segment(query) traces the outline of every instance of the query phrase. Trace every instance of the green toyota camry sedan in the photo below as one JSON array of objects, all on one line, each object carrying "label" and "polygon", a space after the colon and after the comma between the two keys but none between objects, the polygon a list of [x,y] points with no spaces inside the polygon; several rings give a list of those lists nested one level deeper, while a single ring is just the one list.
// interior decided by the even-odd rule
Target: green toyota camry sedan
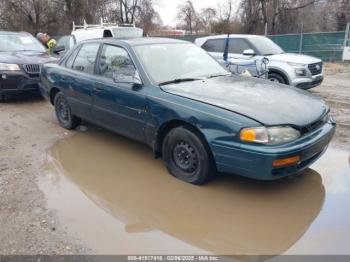
[{"label": "green toyota camry sedan", "polygon": [[181,180],[195,184],[203,184],[222,172],[263,180],[273,180],[296,174],[309,166],[324,153],[335,131],[336,124],[329,115],[330,109],[320,97],[295,88],[263,80],[232,75],[205,51],[191,43],[172,39],[160,38],[141,38],[124,40],[110,39],[93,40],[82,42],[70,51],[56,64],[46,64],[42,67],[40,88],[42,93],[54,106],[59,123],[63,128],[74,129],[82,119],[151,146],[156,157],[162,157],[170,173]]}]

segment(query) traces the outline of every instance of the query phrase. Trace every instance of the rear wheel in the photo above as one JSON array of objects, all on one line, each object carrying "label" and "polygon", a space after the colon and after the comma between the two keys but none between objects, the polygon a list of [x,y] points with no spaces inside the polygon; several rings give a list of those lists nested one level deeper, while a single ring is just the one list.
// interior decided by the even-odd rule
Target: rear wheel
[{"label": "rear wheel", "polygon": [[269,73],[268,75],[268,79],[273,82],[281,83],[282,84],[286,84],[286,82],[282,75],[281,75],[277,73]]},{"label": "rear wheel", "polygon": [[59,122],[60,126],[66,129],[73,129],[77,127],[80,123],[80,119],[73,115],[70,108],[67,100],[63,93],[59,92],[60,93],[57,93],[54,99],[54,105],[57,118]]},{"label": "rear wheel", "polygon": [[216,172],[210,152],[206,145],[196,133],[185,127],[179,127],[170,131],[165,138],[162,146],[163,158],[166,164],[168,171],[175,177],[186,182],[198,185],[206,183],[216,175]]}]

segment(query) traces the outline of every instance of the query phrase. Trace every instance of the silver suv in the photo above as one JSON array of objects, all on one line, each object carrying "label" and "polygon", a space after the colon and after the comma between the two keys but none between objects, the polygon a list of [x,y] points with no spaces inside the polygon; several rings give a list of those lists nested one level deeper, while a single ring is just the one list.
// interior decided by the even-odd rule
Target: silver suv
[{"label": "silver suv", "polygon": [[[269,72],[268,76],[269,80],[298,87],[298,88],[307,89],[320,85],[323,80],[323,64],[321,59],[305,55],[290,53],[285,53],[280,47],[267,37],[256,35],[230,35],[228,60],[233,63],[242,61],[243,60],[255,60],[267,57],[270,61],[268,65]],[[207,51],[220,62],[224,64],[223,55],[228,35],[216,35],[218,36],[213,36],[198,38],[195,41],[196,45],[200,46]]]}]

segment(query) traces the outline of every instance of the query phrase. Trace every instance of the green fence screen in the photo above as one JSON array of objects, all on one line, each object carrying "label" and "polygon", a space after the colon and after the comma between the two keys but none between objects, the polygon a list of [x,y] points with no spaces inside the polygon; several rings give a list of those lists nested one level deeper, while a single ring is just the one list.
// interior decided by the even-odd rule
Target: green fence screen
[{"label": "green fence screen", "polygon": [[[329,32],[325,33],[313,33],[297,34],[275,35],[268,36],[276,43],[280,46],[287,52],[297,53],[301,53],[313,56],[320,58],[325,61],[341,61],[342,59],[343,43],[344,45],[345,32]],[[186,35],[184,36],[168,36],[174,38],[193,42],[196,38],[205,36],[207,35]]]},{"label": "green fence screen", "polygon": [[329,33],[309,33],[305,34],[275,35],[269,36],[272,40],[283,48],[287,52],[299,53],[301,50],[301,53],[313,56],[320,58],[325,61],[341,61],[342,57],[343,47],[345,35],[345,32],[331,32]]}]

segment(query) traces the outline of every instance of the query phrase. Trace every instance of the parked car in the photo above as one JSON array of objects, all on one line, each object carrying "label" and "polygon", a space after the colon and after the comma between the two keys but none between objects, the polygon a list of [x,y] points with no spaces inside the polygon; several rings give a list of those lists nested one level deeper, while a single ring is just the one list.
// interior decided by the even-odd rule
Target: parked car
[{"label": "parked car", "polygon": [[76,44],[82,41],[92,39],[113,37],[114,38],[118,38],[143,37],[143,29],[135,27],[135,25],[131,24],[116,24],[104,23],[101,20],[101,24],[91,25],[85,23],[81,26],[78,26],[73,23],[73,29],[71,35],[67,35],[60,38],[57,44],[55,53],[62,55],[68,51]]},{"label": "parked car", "polygon": [[[256,35],[230,35],[229,57],[229,61],[241,63],[245,60],[249,60],[253,61],[267,57],[269,60],[268,68],[270,72],[268,76],[269,80],[297,87],[303,89],[308,89],[320,85],[323,80],[323,64],[321,59],[301,54],[289,53],[285,53],[281,47],[280,47],[267,37]],[[213,36],[198,38],[194,42],[207,51],[220,62],[223,63],[223,55],[227,38],[227,35],[216,35],[218,36]]]},{"label": "parked car", "polygon": [[41,75],[41,91],[54,106],[59,123],[63,128],[72,129],[83,119],[147,144],[153,149],[155,155],[163,158],[170,173],[177,178],[193,184],[202,184],[214,177],[217,171],[235,174],[262,180],[273,180],[295,174],[309,166],[323,154],[335,131],[335,123],[329,116],[329,108],[321,98],[292,87],[254,78],[248,78],[231,74],[201,48],[184,41],[162,38],[139,38],[126,40],[102,39],[83,42],[74,47],[58,64],[44,64]]},{"label": "parked car", "polygon": [[17,33],[0,31],[0,100],[4,99],[4,96],[10,93],[14,93],[30,91],[39,91],[38,83],[39,81],[40,70],[43,63],[56,60],[49,55],[43,45],[36,40],[31,34],[23,32]]}]

